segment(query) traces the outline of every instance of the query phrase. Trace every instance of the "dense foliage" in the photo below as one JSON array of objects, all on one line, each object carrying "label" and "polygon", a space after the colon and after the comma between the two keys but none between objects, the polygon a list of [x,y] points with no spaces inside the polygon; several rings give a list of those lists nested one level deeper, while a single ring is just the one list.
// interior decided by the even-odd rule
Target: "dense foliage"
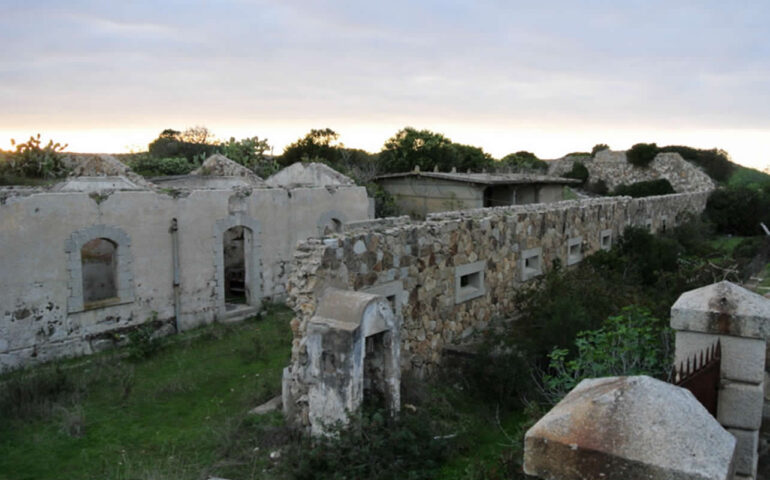
[{"label": "dense foliage", "polygon": [[141,154],[133,156],[127,163],[134,172],[145,177],[181,175],[188,174],[200,165],[190,161],[184,157],[168,157],[158,158],[154,157],[149,154]]},{"label": "dense foliage", "polygon": [[641,143],[633,145],[631,149],[627,151],[627,159],[629,163],[639,167],[645,167],[651,163],[658,153],[670,152],[680,154],[682,158],[702,168],[710,177],[718,182],[726,182],[734,172],[736,167],[730,160],[728,155],[725,151],[718,149],[710,149],[706,150],[683,146],[671,146],[659,147],[654,143]]},{"label": "dense foliage", "polygon": [[450,171],[453,167],[460,171],[472,170],[478,172],[486,168],[490,168],[494,165],[492,157],[480,148],[461,144],[456,144],[442,134],[424,130],[417,130],[411,127],[406,127],[386,141],[379,157],[379,170],[384,173],[408,172],[419,166],[422,171],[433,170],[435,166],[442,171]]},{"label": "dense foliage", "polygon": [[672,152],[679,153],[684,159],[701,167],[710,177],[718,182],[726,182],[735,171],[736,165],[731,162],[728,155],[724,150],[718,149],[710,149],[706,150],[683,146],[667,146],[660,148],[660,152]]},{"label": "dense foliage", "polygon": [[313,129],[303,137],[294,142],[286,147],[283,153],[278,160],[281,166],[287,166],[297,162],[326,162],[332,164],[337,163],[342,153],[343,145],[338,143],[339,134],[330,128]]},{"label": "dense foliage", "polygon": [[219,151],[219,145],[214,142],[210,132],[204,127],[192,127],[182,132],[171,129],[167,129],[162,132],[159,137],[149,144],[148,151],[151,157],[158,158],[185,157],[191,163],[199,163],[208,156]]},{"label": "dense foliage", "polygon": [[611,316],[598,329],[579,332],[575,340],[576,354],[570,357],[568,348],[555,348],[549,355],[549,371],[543,377],[543,392],[550,403],[556,403],[583,379],[611,376],[632,375],[647,375],[664,379],[668,376],[672,362],[671,331],[666,321],[653,317],[647,309],[632,305],[622,309],[619,315]]},{"label": "dense foliage", "polygon": [[579,161],[574,161],[571,170],[562,175],[563,177],[576,179],[584,183],[589,179],[589,173],[587,167],[583,163]]},{"label": "dense foliage", "polygon": [[770,229],[770,189],[759,190],[747,187],[716,189],[708,198],[705,212],[708,217],[715,225],[718,232],[727,234],[750,235],[758,235],[763,233],[759,222],[764,222]]},{"label": "dense foliage", "polygon": [[637,143],[630,148],[626,153],[627,161],[633,165],[639,167],[647,167],[654,159],[659,152],[658,146],[654,143],[646,144],[648,143]]},{"label": "dense foliage", "polygon": [[660,179],[656,180],[644,181],[634,183],[629,185],[622,184],[617,186],[613,191],[613,195],[620,196],[630,196],[636,198],[650,196],[663,195],[675,193],[674,189],[667,179]]},{"label": "dense foliage", "polygon": [[43,146],[41,142],[41,137],[39,133],[35,136],[31,136],[27,142],[17,143],[12,138],[11,143],[15,147],[15,151],[0,154],[0,183],[7,183],[3,178],[9,180],[22,178],[43,179],[53,179],[65,177],[69,170],[65,167],[63,151],[67,146],[51,140]]},{"label": "dense foliage", "polygon": [[548,170],[548,165],[545,161],[541,160],[533,153],[525,151],[520,151],[518,152],[509,154],[503,157],[500,161],[500,166],[510,168],[515,172],[532,172],[543,173]]}]

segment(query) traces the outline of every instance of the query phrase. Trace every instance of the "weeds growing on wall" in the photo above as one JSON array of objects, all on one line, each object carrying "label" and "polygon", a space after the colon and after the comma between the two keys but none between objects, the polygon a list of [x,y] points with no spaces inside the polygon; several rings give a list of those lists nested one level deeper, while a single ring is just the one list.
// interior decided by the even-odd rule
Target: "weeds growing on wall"
[{"label": "weeds growing on wall", "polygon": [[38,134],[29,138],[27,142],[17,144],[14,140],[10,140],[16,149],[11,152],[0,152],[0,184],[30,183],[24,180],[35,179],[50,180],[65,177],[68,171],[64,163],[64,156],[63,151],[67,146],[51,140],[44,147],[41,142],[41,136]]}]

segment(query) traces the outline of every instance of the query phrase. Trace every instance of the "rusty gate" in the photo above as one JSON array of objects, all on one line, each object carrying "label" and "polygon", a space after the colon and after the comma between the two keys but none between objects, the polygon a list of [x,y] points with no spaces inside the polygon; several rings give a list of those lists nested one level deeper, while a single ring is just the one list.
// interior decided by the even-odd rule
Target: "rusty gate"
[{"label": "rusty gate", "polygon": [[721,357],[721,344],[718,342],[710,347],[690,357],[673,368],[671,379],[671,383],[689,390],[712,415],[716,417],[717,413],[719,383],[720,379]]}]

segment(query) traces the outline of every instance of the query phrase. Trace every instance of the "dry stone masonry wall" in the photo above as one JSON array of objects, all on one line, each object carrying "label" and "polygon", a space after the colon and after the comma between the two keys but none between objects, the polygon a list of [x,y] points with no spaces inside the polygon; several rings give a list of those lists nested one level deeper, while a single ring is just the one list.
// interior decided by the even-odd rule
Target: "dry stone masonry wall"
[{"label": "dry stone masonry wall", "polygon": [[589,181],[594,182],[602,179],[611,191],[621,184],[628,185],[639,182],[666,179],[670,182],[675,192],[679,193],[711,190],[716,187],[714,181],[703,171],[695,165],[685,160],[677,153],[659,153],[647,167],[637,167],[627,162],[625,151],[618,151],[604,150],[597,153],[594,158],[588,157],[567,157],[549,162],[549,175],[562,175],[570,171],[575,161],[580,161],[585,165],[589,173]]},{"label": "dry stone masonry wall", "polygon": [[304,339],[309,319],[314,315],[319,299],[328,287],[380,293],[389,299],[402,319],[402,368],[428,373],[439,361],[444,345],[461,342],[476,331],[483,330],[494,318],[507,318],[516,312],[513,295],[523,282],[539,274],[558,260],[564,265],[577,263],[586,255],[609,246],[628,225],[659,231],[670,228],[704,209],[708,192],[633,199],[618,197],[540,205],[515,206],[435,214],[420,223],[368,222],[366,230],[355,230],[322,239],[311,239],[298,247],[288,285],[289,303],[297,313],[292,323],[294,335],[292,369],[302,369],[306,357]]}]

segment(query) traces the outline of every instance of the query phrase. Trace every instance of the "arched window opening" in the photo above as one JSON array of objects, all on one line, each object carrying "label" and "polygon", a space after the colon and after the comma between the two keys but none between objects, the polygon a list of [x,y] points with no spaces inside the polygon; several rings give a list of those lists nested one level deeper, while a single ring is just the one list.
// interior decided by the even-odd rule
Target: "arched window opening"
[{"label": "arched window opening", "polygon": [[335,218],[330,218],[324,227],[323,232],[324,235],[335,233],[342,233],[342,223],[339,219]]},{"label": "arched window opening", "polygon": [[83,290],[83,301],[86,307],[96,302],[118,298],[117,283],[117,244],[105,238],[96,238],[85,243],[81,249],[82,284]]}]

